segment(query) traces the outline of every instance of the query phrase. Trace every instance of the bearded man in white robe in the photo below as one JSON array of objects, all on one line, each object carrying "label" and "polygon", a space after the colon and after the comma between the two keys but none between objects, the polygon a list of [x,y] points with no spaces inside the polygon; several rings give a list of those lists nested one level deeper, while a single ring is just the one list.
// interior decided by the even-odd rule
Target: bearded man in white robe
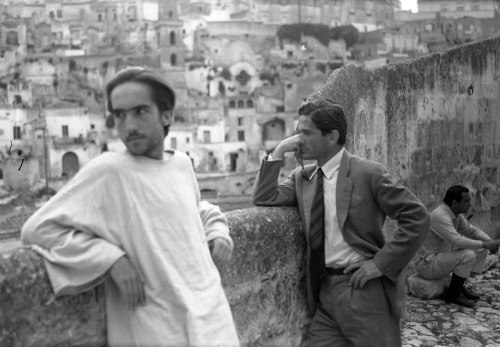
[{"label": "bearded man in white robe", "polygon": [[33,249],[43,256],[55,295],[77,294],[86,291],[104,282],[106,290],[107,328],[109,346],[239,346],[235,325],[216,264],[230,260],[233,246],[226,220],[219,208],[206,202],[200,202],[199,189],[190,158],[182,152],[164,149],[164,141],[173,117],[176,96],[164,79],[154,72],[140,68],[128,68],[118,73],[106,86],[107,107],[113,118],[120,138],[127,148],[123,153],[103,153],[84,166],[61,190],[36,212],[23,226],[21,237],[24,244],[32,245]]}]

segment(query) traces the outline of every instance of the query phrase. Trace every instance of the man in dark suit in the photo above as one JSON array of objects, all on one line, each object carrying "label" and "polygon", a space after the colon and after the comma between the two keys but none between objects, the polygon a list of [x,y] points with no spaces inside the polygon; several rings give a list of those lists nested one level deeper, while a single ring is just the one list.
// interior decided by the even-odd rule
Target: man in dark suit
[{"label": "man in dark suit", "polygon": [[[328,102],[307,102],[300,107],[297,134],[280,142],[272,153],[264,159],[254,186],[253,203],[259,206],[298,206],[307,243],[307,285],[309,312],[313,317],[306,346],[370,346],[385,347],[401,345],[400,319],[404,305],[404,283],[402,271],[418,249],[428,231],[429,223],[429,214],[419,199],[393,178],[383,165],[350,154],[344,148],[347,131],[347,122],[343,110],[339,105]],[[287,152],[295,152],[300,159],[315,159],[317,164],[295,169],[283,184],[277,184],[283,156]],[[398,221],[398,229],[390,241],[386,241],[382,231],[386,216]]]}]

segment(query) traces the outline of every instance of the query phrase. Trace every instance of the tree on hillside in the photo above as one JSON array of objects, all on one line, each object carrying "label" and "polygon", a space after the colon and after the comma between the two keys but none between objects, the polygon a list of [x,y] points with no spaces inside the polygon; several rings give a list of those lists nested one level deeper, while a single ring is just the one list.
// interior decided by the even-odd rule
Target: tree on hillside
[{"label": "tree on hillside", "polygon": [[334,27],[330,28],[330,39],[335,40],[343,39],[346,43],[346,47],[349,48],[351,47],[358,41],[359,37],[359,31],[352,25],[344,25],[346,26],[342,26]]},{"label": "tree on hillside", "polygon": [[323,24],[299,23],[295,24],[287,24],[283,25],[278,28],[277,35],[281,43],[285,39],[291,40],[289,41],[300,43],[303,35],[315,37],[316,39],[324,45],[327,46],[330,40],[329,35],[328,26]]}]

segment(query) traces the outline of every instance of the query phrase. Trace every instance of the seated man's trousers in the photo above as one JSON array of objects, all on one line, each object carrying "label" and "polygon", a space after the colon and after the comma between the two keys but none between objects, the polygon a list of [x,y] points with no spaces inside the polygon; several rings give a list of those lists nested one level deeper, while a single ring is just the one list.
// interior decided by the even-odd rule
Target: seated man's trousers
[{"label": "seated man's trousers", "polygon": [[452,272],[458,276],[464,278],[469,278],[472,272],[478,274],[482,273],[486,258],[488,254],[488,250],[483,248],[476,250],[462,249],[439,253],[433,255],[429,255],[418,260],[416,264],[417,271],[420,276],[425,279],[431,280],[447,276]]}]

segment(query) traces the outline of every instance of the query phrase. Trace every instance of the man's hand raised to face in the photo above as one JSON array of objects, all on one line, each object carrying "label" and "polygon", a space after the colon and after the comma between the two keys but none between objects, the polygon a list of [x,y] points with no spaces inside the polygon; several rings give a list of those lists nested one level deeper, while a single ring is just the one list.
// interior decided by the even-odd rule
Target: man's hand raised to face
[{"label": "man's hand raised to face", "polygon": [[299,148],[299,136],[298,134],[287,138],[283,140],[278,144],[273,152],[273,158],[278,159],[282,159],[285,153],[290,152],[294,152],[298,150]]},{"label": "man's hand raised to face", "polygon": [[121,256],[110,269],[110,276],[117,286],[122,297],[128,308],[133,310],[140,305],[144,306],[146,303],[144,284],[136,270],[126,256]]}]

